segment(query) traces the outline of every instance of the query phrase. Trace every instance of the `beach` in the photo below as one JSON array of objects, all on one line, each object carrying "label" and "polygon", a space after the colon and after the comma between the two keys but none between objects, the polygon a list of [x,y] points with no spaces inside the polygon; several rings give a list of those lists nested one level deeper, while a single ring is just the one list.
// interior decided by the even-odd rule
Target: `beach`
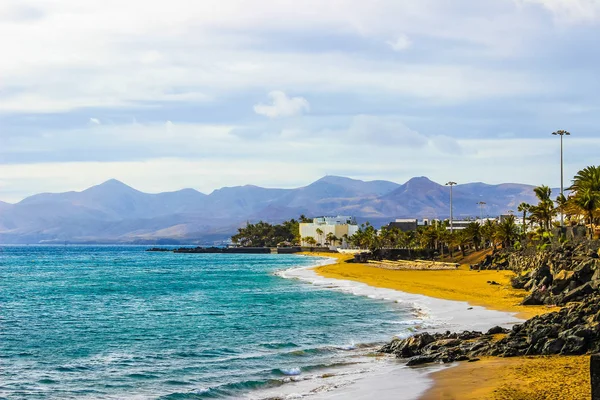
[{"label": "beach", "polygon": [[[334,285],[340,288],[355,286],[355,293],[365,295],[374,296],[378,293],[386,298],[413,302],[417,308],[421,307],[430,318],[438,318],[445,314],[448,326],[458,331],[460,327],[471,330],[483,330],[496,325],[509,326],[531,317],[558,309],[544,306],[524,306],[518,305],[527,292],[511,289],[509,280],[513,273],[508,271],[471,271],[463,266],[456,270],[428,271],[402,270],[388,270],[362,264],[345,263],[350,257],[346,255],[322,254],[336,259],[329,264],[316,267],[311,271],[322,280],[315,279],[315,284]],[[432,386],[419,396],[419,400],[458,399],[492,399],[497,400],[520,399],[589,399],[589,356],[567,356],[540,357],[486,358],[474,363],[456,363],[451,367],[428,373]],[[465,305],[460,311],[458,304]]]}]

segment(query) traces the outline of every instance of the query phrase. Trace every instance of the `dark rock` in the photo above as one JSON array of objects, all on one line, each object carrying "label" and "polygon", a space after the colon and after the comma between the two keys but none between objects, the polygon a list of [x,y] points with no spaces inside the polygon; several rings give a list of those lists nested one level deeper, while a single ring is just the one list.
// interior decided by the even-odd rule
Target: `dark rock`
[{"label": "dark rock", "polygon": [[521,303],[521,305],[543,305],[546,295],[539,291],[534,291],[524,299]]},{"label": "dark rock", "polygon": [[439,355],[438,354],[434,354],[430,355],[421,355],[410,357],[406,365],[408,366],[412,366],[419,365],[436,361]]},{"label": "dark rock", "polygon": [[498,334],[507,333],[510,331],[507,329],[503,328],[499,326],[495,326],[487,331],[486,335],[493,335]]},{"label": "dark rock", "polygon": [[563,339],[558,338],[556,339],[552,339],[546,342],[543,348],[542,349],[542,354],[547,355],[559,354],[561,352],[565,342]]},{"label": "dark rock", "polygon": [[563,300],[562,298],[563,303],[566,303],[570,301],[578,300],[585,296],[594,292],[592,285],[588,282],[583,285],[568,292],[564,295]]},{"label": "dark rock", "polygon": [[[565,338],[565,342],[561,350],[560,354],[567,355],[578,355],[586,353],[587,347],[586,341],[584,338],[575,336],[569,336]],[[559,340],[561,339],[556,339]]]}]

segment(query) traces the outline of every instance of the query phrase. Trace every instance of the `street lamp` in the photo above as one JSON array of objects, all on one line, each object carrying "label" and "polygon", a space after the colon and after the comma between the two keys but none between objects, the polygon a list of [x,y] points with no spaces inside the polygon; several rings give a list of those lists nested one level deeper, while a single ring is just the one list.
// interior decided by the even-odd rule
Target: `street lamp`
[{"label": "street lamp", "polygon": [[[569,136],[570,134],[571,133],[565,130],[559,130],[554,132],[553,131],[552,135],[559,135],[560,137],[560,142],[561,146],[560,151],[561,183],[561,197],[563,197],[564,196],[563,191],[564,190],[563,185],[563,136]],[[564,216],[562,208],[561,209],[561,228],[564,228]]]},{"label": "street lamp", "polygon": [[480,209],[480,219],[482,222],[483,218],[483,209],[484,207],[487,203],[483,201],[479,201],[481,202],[475,203],[479,205]]},{"label": "street lamp", "polygon": [[445,184],[446,186],[450,186],[450,226],[451,234],[453,234],[453,218],[452,191],[452,187],[458,183],[451,181],[450,181]]}]

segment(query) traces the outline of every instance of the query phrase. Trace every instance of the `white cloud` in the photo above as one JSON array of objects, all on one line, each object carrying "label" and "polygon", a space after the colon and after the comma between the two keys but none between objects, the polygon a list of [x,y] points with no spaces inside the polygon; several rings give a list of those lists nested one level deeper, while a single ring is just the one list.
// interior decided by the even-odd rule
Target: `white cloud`
[{"label": "white cloud", "polygon": [[540,5],[542,6],[554,14],[557,22],[562,23],[566,22],[575,23],[585,21],[597,21],[600,17],[600,0],[519,0],[524,3],[530,3]]},{"label": "white cloud", "polygon": [[[559,178],[558,143],[549,136],[539,139],[455,139],[450,137],[430,136],[415,131],[405,125],[400,118],[360,115],[349,119],[346,128],[338,131],[322,131],[306,132],[301,136],[284,134],[261,140],[241,140],[230,133],[236,126],[171,123],[114,125],[102,125],[69,132],[56,132],[42,137],[28,138],[17,135],[5,141],[0,149],[0,159],[15,153],[19,162],[12,164],[0,164],[0,173],[3,183],[0,200],[15,201],[37,192],[79,190],[111,178],[116,178],[144,191],[155,192],[191,187],[207,192],[225,186],[252,184],[274,187],[295,187],[304,185],[326,173],[353,176],[368,179],[386,179],[401,182],[413,176],[425,175],[437,181],[452,179],[458,182],[482,181],[491,183],[514,182],[556,185]],[[593,150],[600,146],[600,140],[572,137],[565,155],[565,177],[571,176],[583,167],[597,162],[597,154]],[[32,151],[38,157],[35,163],[26,162]],[[94,162],[82,160],[79,154],[86,154]],[[57,160],[56,155],[67,155],[67,159]],[[328,157],[322,157],[324,148]],[[50,156],[45,159],[37,153]]]},{"label": "white cloud", "polygon": [[388,41],[387,44],[395,51],[403,51],[408,49],[412,46],[412,42],[408,36],[404,34],[400,34],[402,35],[397,36],[395,40],[391,41]]},{"label": "white cloud", "polygon": [[[409,64],[364,56],[361,52],[327,51],[298,51],[269,46],[270,40],[285,40],[286,35],[306,34],[308,25],[326,43],[328,34],[339,35],[357,43],[365,37],[381,43],[391,38],[390,46],[398,50],[406,49],[412,37],[426,37],[429,42],[436,41],[476,45],[478,56],[484,58],[512,54],[527,45],[528,39],[548,28],[507,0],[488,0],[482,8],[473,0],[458,0],[451,5],[445,0],[385,0],[375,3],[345,0],[340,2],[308,0],[299,3],[232,0],[173,0],[169,1],[111,0],[99,3],[65,0],[32,3],[36,7],[26,13],[40,18],[18,18],[13,11],[22,5],[22,0],[3,0],[0,5],[0,36],[20,38],[0,42],[2,89],[8,89],[0,100],[0,112],[64,112],[87,107],[120,108],[172,101],[198,102],[246,91],[262,91],[274,87],[300,92],[371,94],[381,91],[411,96],[445,98],[453,101],[535,91],[546,85],[536,83],[537,75],[512,72],[468,60],[456,62],[423,60]],[[398,26],[402,26],[403,34],[396,37]]]},{"label": "white cloud", "polygon": [[309,103],[304,97],[288,97],[283,91],[271,91],[268,95],[272,102],[271,106],[260,103],[254,106],[254,110],[257,114],[266,116],[270,118],[277,118],[297,116],[309,111],[310,108]]},{"label": "white cloud", "polygon": [[90,118],[89,121],[90,124],[97,125],[101,125],[101,123],[99,119],[97,118]]}]

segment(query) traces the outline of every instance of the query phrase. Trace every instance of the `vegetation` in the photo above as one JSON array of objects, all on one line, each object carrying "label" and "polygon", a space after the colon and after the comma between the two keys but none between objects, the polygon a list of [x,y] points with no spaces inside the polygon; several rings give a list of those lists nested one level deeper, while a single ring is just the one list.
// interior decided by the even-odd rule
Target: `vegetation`
[{"label": "vegetation", "polygon": [[[522,203],[518,205],[519,221],[522,225],[520,230],[515,217],[511,215],[504,218],[499,222],[487,219],[483,224],[475,220],[463,229],[455,230],[452,234],[448,228],[448,221],[435,221],[431,225],[420,227],[416,231],[404,232],[396,228],[383,227],[380,231],[368,223],[362,224],[357,232],[351,236],[345,235],[339,238],[330,232],[326,234],[320,228],[315,231],[317,238],[305,237],[303,242],[311,247],[318,244],[335,245],[345,242],[356,248],[366,249],[373,251],[384,248],[393,249],[435,249],[441,256],[458,250],[465,254],[468,249],[478,250],[491,247],[495,249],[499,246],[505,248],[518,247],[532,243],[539,248],[544,248],[553,242],[554,235],[551,230],[557,225],[553,221],[560,211],[565,215],[568,225],[586,225],[589,238],[594,237],[596,227],[600,225],[600,166],[590,166],[579,171],[573,180],[568,197],[559,195],[553,202],[551,189],[544,185],[535,188],[534,192],[538,200],[538,204]],[[312,222],[302,214],[299,221],[292,219],[279,225],[272,225],[263,221],[239,229],[237,234],[232,237],[233,242],[242,246],[271,247],[282,245],[300,245],[299,222]]]},{"label": "vegetation", "polygon": [[565,203],[564,207],[568,216],[574,223],[583,222],[588,228],[589,237],[593,239],[595,232],[595,227],[598,225],[600,217],[600,166],[589,166],[579,171],[575,176],[572,184],[569,189],[571,192]]},{"label": "vegetation", "polygon": [[275,247],[281,245],[292,245],[300,243],[299,222],[293,219],[278,225],[274,225],[261,221],[255,224],[249,223],[244,227],[238,229],[238,233],[231,238],[234,243],[244,247]]}]

